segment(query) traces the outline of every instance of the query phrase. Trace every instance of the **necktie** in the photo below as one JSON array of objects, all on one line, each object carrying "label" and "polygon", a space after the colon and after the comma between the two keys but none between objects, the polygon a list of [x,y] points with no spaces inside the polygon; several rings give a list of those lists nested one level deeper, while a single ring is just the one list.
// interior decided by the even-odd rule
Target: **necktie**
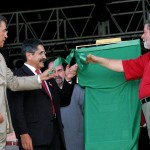
[{"label": "necktie", "polygon": [[[46,85],[45,81],[42,81],[42,85],[46,92],[50,98],[52,106],[52,111],[54,115],[55,113],[55,109],[52,98],[51,94],[48,89]],[[35,72],[39,75],[40,74],[40,70],[36,69]]]}]

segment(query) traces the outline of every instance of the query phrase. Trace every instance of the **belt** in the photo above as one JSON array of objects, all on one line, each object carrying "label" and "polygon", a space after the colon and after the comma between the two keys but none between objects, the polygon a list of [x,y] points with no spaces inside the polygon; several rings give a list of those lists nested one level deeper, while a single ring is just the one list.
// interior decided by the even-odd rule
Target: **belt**
[{"label": "belt", "polygon": [[144,104],[148,102],[150,102],[150,97],[146,97],[140,101],[142,102],[140,103]]},{"label": "belt", "polygon": [[18,141],[6,141],[6,145],[11,146],[18,146]]}]

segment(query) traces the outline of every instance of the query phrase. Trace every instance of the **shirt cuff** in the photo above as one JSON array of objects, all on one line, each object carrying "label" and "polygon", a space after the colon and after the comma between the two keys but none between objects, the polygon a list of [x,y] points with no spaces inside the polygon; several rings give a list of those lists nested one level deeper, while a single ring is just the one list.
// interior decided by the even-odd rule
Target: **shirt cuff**
[{"label": "shirt cuff", "polygon": [[38,75],[38,81],[41,85],[42,81],[41,83],[40,75]]},{"label": "shirt cuff", "polygon": [[65,80],[70,84],[72,84],[72,81],[69,81]]}]

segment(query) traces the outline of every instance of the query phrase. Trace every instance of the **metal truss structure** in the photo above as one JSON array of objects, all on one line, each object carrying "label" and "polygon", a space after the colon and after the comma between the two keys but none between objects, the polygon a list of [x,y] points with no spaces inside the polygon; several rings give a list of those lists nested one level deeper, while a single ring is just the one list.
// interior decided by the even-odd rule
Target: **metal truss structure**
[{"label": "metal truss structure", "polygon": [[[105,12],[99,12],[99,6],[95,4],[87,4],[81,5],[52,8],[42,9],[38,10],[22,11],[15,12],[1,13],[3,15],[8,19],[8,28],[9,32],[8,35],[9,37],[6,41],[5,47],[2,50],[5,56],[7,61],[9,61],[11,57],[19,58],[21,45],[24,39],[29,38],[38,38],[42,40],[46,50],[48,54],[60,52],[68,51],[76,46],[86,44],[93,44],[97,39],[101,39],[115,37],[120,37],[123,39],[131,39],[140,38],[143,31],[143,25],[144,21],[148,18],[150,9],[150,4],[149,0],[122,0],[118,1],[114,0],[110,0],[112,1],[105,4]],[[108,17],[101,19],[100,13],[104,13],[104,17],[106,12]]]}]

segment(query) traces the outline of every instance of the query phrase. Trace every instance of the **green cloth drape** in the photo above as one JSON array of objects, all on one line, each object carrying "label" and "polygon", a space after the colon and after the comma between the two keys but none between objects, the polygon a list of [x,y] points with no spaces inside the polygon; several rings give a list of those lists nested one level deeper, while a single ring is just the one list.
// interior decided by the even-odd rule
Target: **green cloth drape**
[{"label": "green cloth drape", "polygon": [[100,46],[96,46],[84,48],[80,48],[79,50],[74,50],[67,56],[66,60],[59,58],[55,61],[53,68],[60,64],[65,62],[69,64],[73,56],[75,56],[78,67],[79,65],[77,74],[79,85],[85,87],[85,92],[84,123],[84,128],[85,146],[85,150],[138,150],[138,141],[140,128],[140,124],[141,106],[138,96],[138,92],[139,80],[133,81],[125,81],[124,74],[112,71],[109,70],[97,64],[85,64],[86,56],[90,53],[99,56],[110,58],[119,59],[130,59],[135,58],[141,55],[140,40],[131,40],[133,41],[128,41],[112,44]]},{"label": "green cloth drape", "polygon": [[77,73],[78,79],[79,84],[85,88],[85,103],[84,114],[85,146],[85,150],[137,150],[138,144],[138,139],[140,127],[140,117],[141,105],[138,96],[138,92],[139,80],[133,81],[125,81],[124,75],[125,74],[111,71],[97,64],[84,64],[84,57],[90,53],[95,55],[109,58],[120,59],[127,59],[134,58],[141,55],[140,40],[132,40],[108,45],[96,46],[81,48],[75,51],[75,55],[79,68]]}]

